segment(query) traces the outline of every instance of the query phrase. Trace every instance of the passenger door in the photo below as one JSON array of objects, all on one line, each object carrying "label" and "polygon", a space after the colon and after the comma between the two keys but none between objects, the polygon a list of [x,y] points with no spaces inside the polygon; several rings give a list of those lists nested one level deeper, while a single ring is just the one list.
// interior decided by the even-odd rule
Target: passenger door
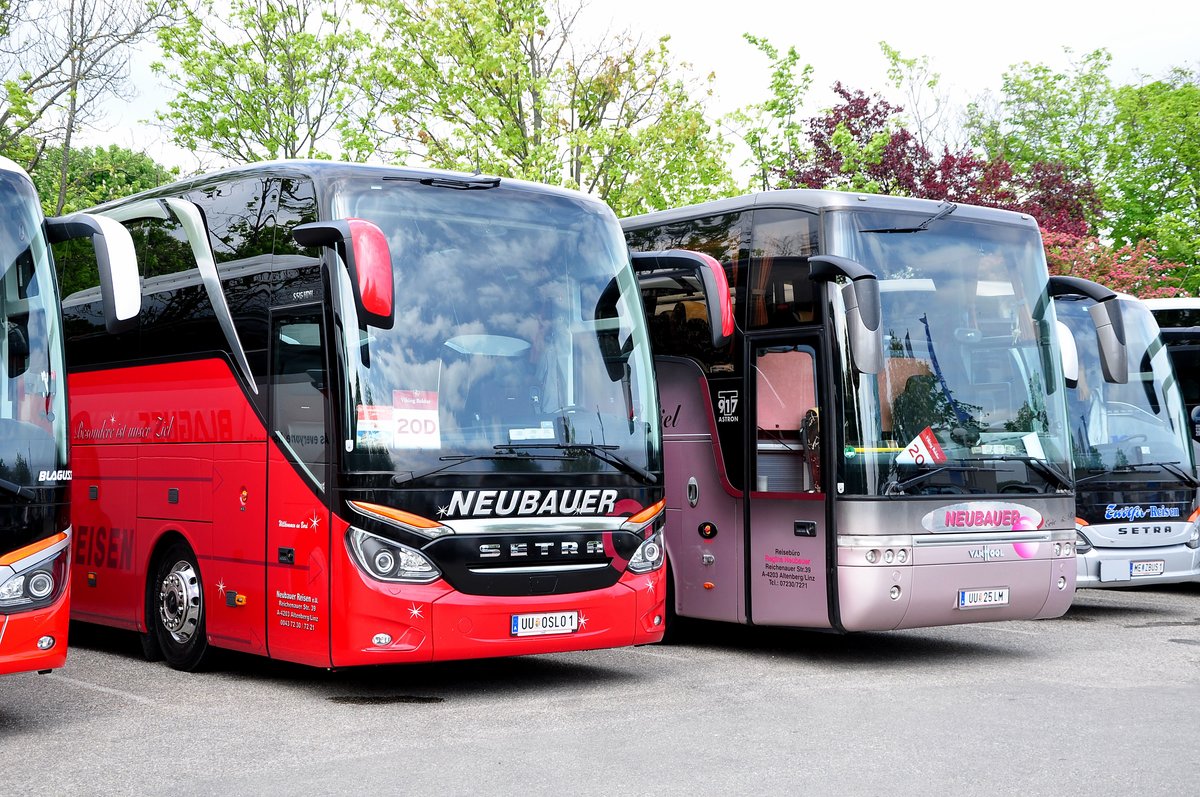
[{"label": "passenger door", "polygon": [[329,499],[331,473],[327,327],[319,304],[273,311],[271,317],[269,407],[267,526],[267,608],[268,645],[271,656],[317,666],[330,666],[330,625],[333,620],[329,603],[331,541]]},{"label": "passenger door", "polygon": [[746,566],[751,621],[756,624],[818,628],[830,626],[828,606],[826,496],[824,486],[830,475],[821,471],[823,426],[830,420],[822,417],[818,375],[821,338],[813,332],[787,335],[761,335],[748,337],[747,393],[753,406],[747,408],[748,460],[747,521],[748,539]]}]

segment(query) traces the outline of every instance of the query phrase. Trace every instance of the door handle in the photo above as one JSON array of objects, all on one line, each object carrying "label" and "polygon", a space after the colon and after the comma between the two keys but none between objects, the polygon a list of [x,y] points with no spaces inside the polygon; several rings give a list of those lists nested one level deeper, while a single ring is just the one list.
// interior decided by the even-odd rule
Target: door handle
[{"label": "door handle", "polygon": [[811,537],[816,537],[817,531],[817,524],[813,521],[804,521],[798,520],[794,522],[794,536]]},{"label": "door handle", "polygon": [[695,477],[690,477],[686,488],[688,504],[693,508],[697,506],[699,498],[699,490],[698,483]]}]

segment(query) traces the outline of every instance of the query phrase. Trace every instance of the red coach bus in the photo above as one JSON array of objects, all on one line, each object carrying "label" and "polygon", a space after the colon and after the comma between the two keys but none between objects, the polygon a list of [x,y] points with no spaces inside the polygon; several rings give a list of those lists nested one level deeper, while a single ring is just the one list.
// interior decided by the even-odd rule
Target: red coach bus
[{"label": "red coach bus", "polygon": [[95,209],[129,228],[142,263],[144,310],[137,330],[113,336],[96,324],[98,293],[84,290],[64,301],[76,466],[73,618],[140,631],[146,652],[181,670],[196,669],[214,645],[327,668],[600,648],[658,641],[663,631],[662,464],[657,397],[639,292],[617,220],[603,204],[578,193],[498,178],[344,164],[290,161],[262,164],[195,178]]},{"label": "red coach bus", "polygon": [[57,289],[49,242],[91,238],[99,283],[104,283],[97,320],[117,332],[137,314],[138,296],[131,241],[123,228],[110,220],[80,214],[44,220],[34,186],[25,172],[12,161],[0,157],[0,318],[6,331],[0,338],[0,541],[0,674],[30,671],[46,672],[64,665],[67,653],[69,585],[68,578],[71,531],[67,509],[68,489],[72,471],[68,458],[62,328]]}]

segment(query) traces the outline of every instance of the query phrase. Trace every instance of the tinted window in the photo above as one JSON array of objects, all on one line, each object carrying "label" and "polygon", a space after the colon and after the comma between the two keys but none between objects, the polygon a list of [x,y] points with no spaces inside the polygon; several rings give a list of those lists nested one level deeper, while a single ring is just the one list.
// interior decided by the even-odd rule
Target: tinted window
[{"label": "tinted window", "polygon": [[134,220],[125,224],[133,240],[142,275],[147,278],[175,274],[196,268],[196,262],[184,228],[173,213],[166,219],[151,218]]},{"label": "tinted window", "polygon": [[[657,274],[650,280],[643,282],[643,299],[655,355],[683,356],[697,360],[709,371],[733,371],[736,346],[730,345],[721,350],[714,350],[703,292],[698,280],[691,274]],[[627,242],[634,251],[658,251],[681,249],[708,254],[723,265],[735,300],[735,316],[741,317],[737,310],[739,272],[744,271],[742,245],[748,214],[732,213],[626,232]]]},{"label": "tinted window", "polygon": [[208,230],[210,244],[216,263],[221,264],[271,253],[275,227],[275,204],[278,182],[266,177],[257,177],[219,183],[192,192],[187,197],[201,208]]},{"label": "tinted window", "polygon": [[742,293],[748,300],[747,316],[749,328],[781,328],[817,322],[818,303],[815,299],[815,285],[809,278],[808,258],[816,253],[818,241],[817,229],[818,217],[814,214],[785,209],[766,209],[755,211],[749,263],[750,277],[749,290]]},{"label": "tinted window", "polygon": [[1160,327],[1189,327],[1200,326],[1200,308],[1181,308],[1179,309],[1153,309],[1153,314]]},{"label": "tinted window", "polygon": [[292,232],[297,225],[316,221],[318,217],[317,204],[312,181],[298,178],[285,178],[280,181],[277,216],[277,233],[275,243],[275,252],[276,256],[291,254],[314,254],[314,250],[305,249],[297,244],[292,236]]},{"label": "tinted window", "polygon": [[319,309],[275,318],[272,365],[272,426],[276,436],[293,455],[296,460],[307,467],[314,481],[321,485],[324,478],[324,466],[327,462],[326,401],[325,397],[328,390],[324,356],[323,331]]}]

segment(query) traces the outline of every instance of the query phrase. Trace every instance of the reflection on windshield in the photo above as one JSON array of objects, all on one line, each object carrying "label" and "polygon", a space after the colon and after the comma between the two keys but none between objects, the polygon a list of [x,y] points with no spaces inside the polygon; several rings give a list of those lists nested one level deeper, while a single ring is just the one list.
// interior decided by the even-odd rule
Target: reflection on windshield
[{"label": "reflection on windshield", "polygon": [[58,310],[40,211],[32,186],[16,174],[0,171],[0,312],[4,333],[0,335],[0,479],[14,486],[37,486],[39,474],[66,467],[65,400],[58,382],[65,374],[61,357],[61,331],[58,324]]},{"label": "reflection on windshield", "polygon": [[1094,301],[1081,297],[1060,297],[1055,300],[1058,315],[1075,337],[1080,364],[1078,385],[1068,393],[1068,413],[1075,466],[1082,474],[1112,471],[1149,463],[1171,463],[1191,474],[1193,462],[1182,395],[1152,315],[1139,301],[1121,299],[1126,333],[1129,374],[1127,384],[1106,383],[1102,373],[1096,335],[1086,310]]},{"label": "reflection on windshield", "polygon": [[[387,233],[397,275],[395,327],[388,331],[369,328],[357,351],[351,351],[356,431],[348,461],[353,469],[414,474],[439,472],[460,461],[451,472],[618,471],[624,459],[640,468],[658,469],[656,401],[641,309],[618,225],[608,210],[574,198],[502,187],[484,192],[464,192],[412,183],[357,179],[342,184],[335,200],[335,216],[370,219]],[[575,443],[568,455],[495,457],[497,446],[514,448]],[[607,446],[597,455],[586,446]]]},{"label": "reflection on windshield", "polygon": [[[907,482],[920,493],[1054,492],[1061,489],[1071,466],[1066,458],[1062,391],[1057,391],[1057,343],[1050,334],[1054,315],[1046,296],[1047,275],[1038,233],[1033,228],[971,221],[955,213],[919,230],[921,215],[875,212],[832,214],[834,253],[850,257],[873,271],[880,281],[885,364],[879,375],[858,374],[844,355],[842,365],[847,401],[843,465],[848,493],[870,495],[894,494],[897,484]],[[939,473],[913,480],[918,471],[941,466]],[[881,234],[877,230],[912,229],[908,234]]]}]

